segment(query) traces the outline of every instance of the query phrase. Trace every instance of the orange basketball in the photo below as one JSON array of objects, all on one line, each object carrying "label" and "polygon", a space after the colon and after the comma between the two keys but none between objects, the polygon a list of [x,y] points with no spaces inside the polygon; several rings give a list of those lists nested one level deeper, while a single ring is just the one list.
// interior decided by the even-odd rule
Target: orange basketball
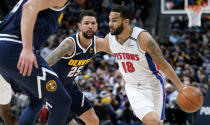
[{"label": "orange basketball", "polygon": [[198,110],[199,110],[203,103],[203,96],[201,92],[196,88],[190,86],[186,86],[182,88],[179,92],[177,98],[177,102],[180,108],[184,111],[188,113],[192,113],[197,111]]}]

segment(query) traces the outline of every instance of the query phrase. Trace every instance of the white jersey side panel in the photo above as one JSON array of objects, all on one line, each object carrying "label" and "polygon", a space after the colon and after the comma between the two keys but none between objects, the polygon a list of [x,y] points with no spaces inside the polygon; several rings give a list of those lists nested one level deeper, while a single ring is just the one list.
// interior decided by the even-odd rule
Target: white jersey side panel
[{"label": "white jersey side panel", "polygon": [[114,35],[109,34],[109,45],[110,49],[116,58],[117,61],[119,66],[119,69],[122,74],[124,79],[125,79],[126,83],[133,84],[146,84],[156,82],[160,83],[160,79],[162,79],[157,68],[150,55],[142,50],[139,45],[138,38],[139,34],[144,31],[143,29],[136,27],[134,27],[132,33],[130,37],[123,45],[119,43]]}]

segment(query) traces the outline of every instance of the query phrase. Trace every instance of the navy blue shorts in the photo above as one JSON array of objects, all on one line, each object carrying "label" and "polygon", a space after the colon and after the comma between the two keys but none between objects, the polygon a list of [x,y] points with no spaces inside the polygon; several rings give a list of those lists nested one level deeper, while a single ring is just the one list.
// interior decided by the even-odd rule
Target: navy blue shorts
[{"label": "navy blue shorts", "polygon": [[[19,72],[17,68],[17,63],[19,59],[20,54],[22,50],[22,44],[14,42],[8,41],[2,41],[1,39],[0,44],[0,74],[9,82],[19,84],[17,85],[21,87],[28,96],[31,96],[37,98],[45,98],[48,100],[53,102],[54,100],[53,96],[56,94],[62,94],[60,95],[67,94],[67,93],[59,80],[57,75],[42,57],[35,53],[35,54],[39,68],[37,70],[34,66],[30,77],[27,76],[23,77]],[[15,90],[15,85],[11,85],[14,90]]]},{"label": "navy blue shorts", "polygon": [[[21,122],[32,122],[29,124],[33,124],[34,120],[43,106],[44,100],[47,100],[51,105],[53,107],[49,116],[49,124],[65,124],[66,120],[67,120],[67,116],[69,117],[71,113],[70,108],[68,111],[68,109],[71,105],[71,99],[69,95],[63,86],[57,75],[44,59],[39,55],[35,52],[34,54],[36,58],[39,68],[35,68],[34,66],[32,71],[31,76],[27,76],[23,77],[19,72],[17,68],[17,64],[22,50],[22,44],[20,40],[12,39],[11,37],[9,38],[4,37],[6,38],[0,36],[0,74],[10,83],[13,90],[15,90],[15,89],[13,85],[17,84],[29,98],[29,104],[24,110],[24,112],[22,116],[21,114],[20,120],[20,124],[25,124]],[[28,120],[31,119],[33,120]]]},{"label": "navy blue shorts", "polygon": [[[72,102],[70,110],[71,111],[67,119],[67,123],[66,121],[67,125],[73,118],[71,117],[74,115],[79,116],[86,112],[88,110],[92,108],[93,107],[89,100],[86,98],[79,88],[75,82],[73,82],[71,86],[72,87],[66,88],[66,89],[68,93],[72,99]],[[46,102],[46,106],[49,111],[50,111],[52,106],[51,105],[49,102]]]},{"label": "navy blue shorts", "polygon": [[[6,83],[9,83],[11,87],[15,94],[16,93],[23,93],[24,94],[23,88],[22,90],[21,87],[12,79],[6,74],[5,73],[0,75],[8,82]],[[1,84],[1,83],[0,82],[0,84]]]},{"label": "navy blue shorts", "polygon": [[73,84],[71,88],[68,88],[66,89],[70,96],[71,96],[72,100],[71,110],[73,113],[74,114],[78,116],[82,115],[82,114],[88,110],[93,107],[91,103],[90,102],[81,91],[75,82],[71,83]]}]

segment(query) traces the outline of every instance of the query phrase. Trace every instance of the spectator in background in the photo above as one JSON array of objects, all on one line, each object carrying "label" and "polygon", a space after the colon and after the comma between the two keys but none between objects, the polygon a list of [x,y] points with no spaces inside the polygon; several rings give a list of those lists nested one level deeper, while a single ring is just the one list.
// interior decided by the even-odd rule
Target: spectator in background
[{"label": "spectator in background", "polygon": [[177,29],[173,29],[171,35],[169,37],[170,42],[171,42],[175,45],[177,45],[180,39],[180,36],[178,34],[178,30]]}]

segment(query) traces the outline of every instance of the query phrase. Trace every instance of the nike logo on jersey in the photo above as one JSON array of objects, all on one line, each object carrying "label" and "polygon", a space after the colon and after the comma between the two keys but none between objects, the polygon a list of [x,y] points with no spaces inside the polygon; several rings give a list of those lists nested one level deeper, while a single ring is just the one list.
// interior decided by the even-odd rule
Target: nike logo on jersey
[{"label": "nike logo on jersey", "polygon": [[82,53],[83,52],[80,52],[78,53],[75,54],[78,55]]},{"label": "nike logo on jersey", "polygon": [[91,61],[91,59],[77,60],[75,60],[71,59],[68,64],[68,65],[73,66],[81,66],[85,65]]},{"label": "nike logo on jersey", "polygon": [[122,53],[113,53],[115,57],[119,60],[124,60],[122,59],[126,60],[124,59],[128,60],[139,61],[139,59],[140,59],[138,54]]},{"label": "nike logo on jersey", "polygon": [[135,45],[129,44],[128,47],[133,48],[134,46]]}]

